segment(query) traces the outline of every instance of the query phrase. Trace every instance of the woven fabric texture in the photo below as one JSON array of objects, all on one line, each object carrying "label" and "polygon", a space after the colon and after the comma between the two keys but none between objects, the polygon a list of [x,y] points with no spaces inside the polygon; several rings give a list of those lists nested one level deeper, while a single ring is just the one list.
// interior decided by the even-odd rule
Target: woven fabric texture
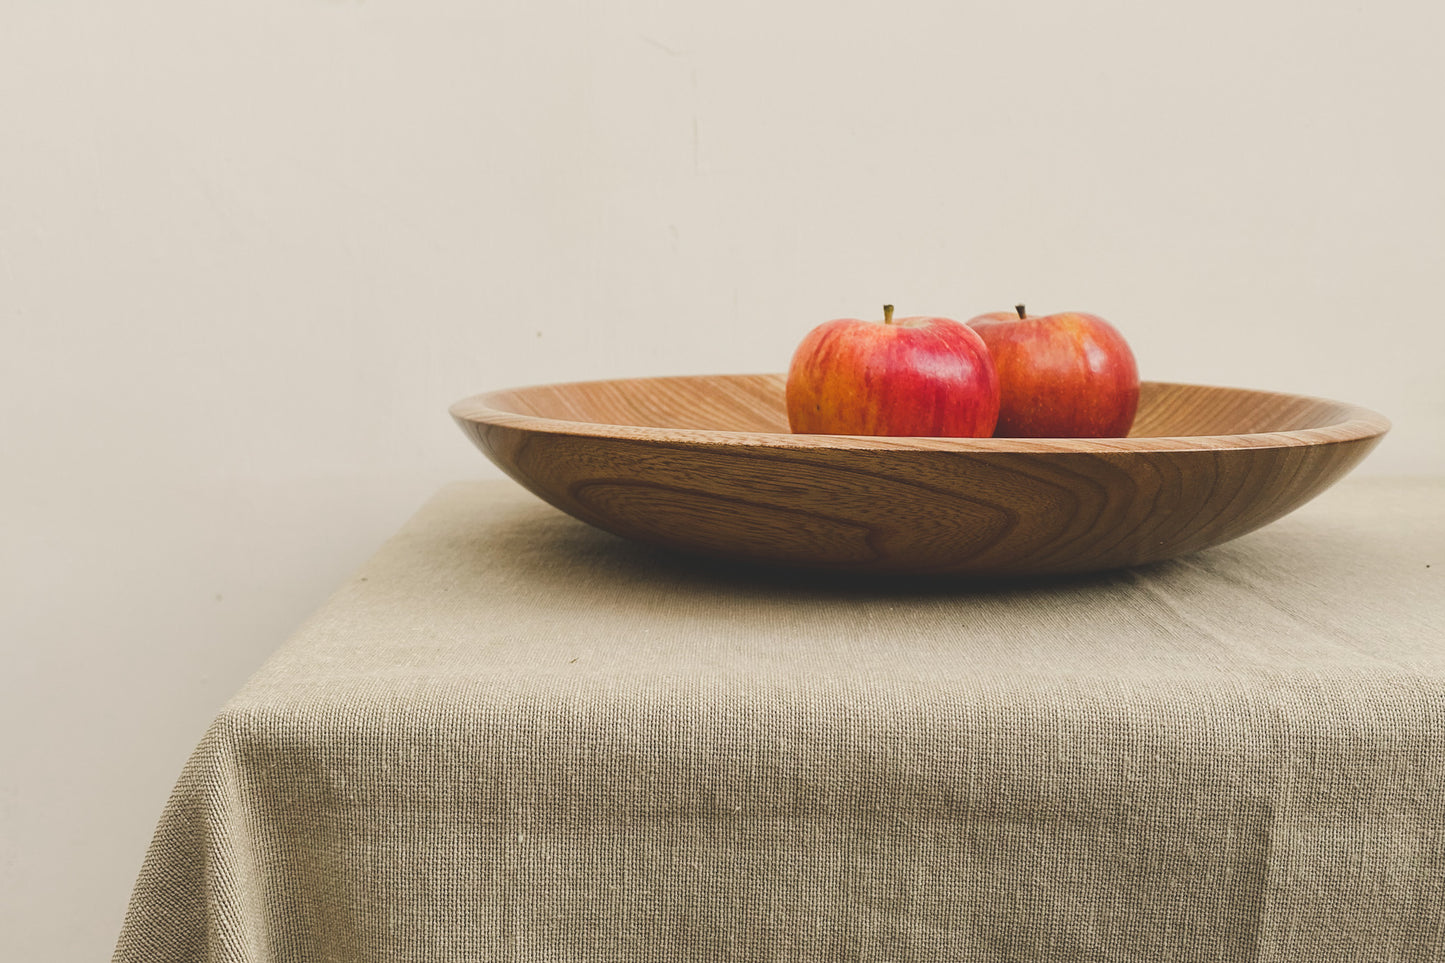
[{"label": "woven fabric texture", "polygon": [[1445,479],[1348,479],[1291,516],[1228,545],[1136,571],[1000,585],[829,577],[685,559],[613,538],[553,511],[508,481],[446,487],[289,640],[221,712],[180,777],[140,873],[116,961],[626,961],[1420,961],[1445,959]]}]

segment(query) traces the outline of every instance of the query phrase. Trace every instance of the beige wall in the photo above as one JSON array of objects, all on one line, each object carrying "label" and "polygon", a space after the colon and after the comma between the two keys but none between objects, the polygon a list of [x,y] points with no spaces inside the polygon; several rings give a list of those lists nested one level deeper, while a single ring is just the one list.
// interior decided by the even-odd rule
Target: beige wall
[{"label": "beige wall", "polygon": [[1236,0],[1190,5],[1136,2],[720,3],[463,0],[17,1],[0,9],[0,408],[6,416],[0,627],[0,958],[34,961],[104,958],[152,827],[185,756],[223,700],[308,611],[443,481],[494,473],[447,420],[447,403],[482,388],[589,377],[783,369],[794,344],[813,323],[895,302],[903,312],[968,316],[1026,300],[1034,309],[1089,309],[1112,319],[1134,342],[1145,377],[1293,390],[1370,404],[1397,425],[1361,472],[1445,472],[1441,277],[1445,262],[1444,9],[1429,0]]}]

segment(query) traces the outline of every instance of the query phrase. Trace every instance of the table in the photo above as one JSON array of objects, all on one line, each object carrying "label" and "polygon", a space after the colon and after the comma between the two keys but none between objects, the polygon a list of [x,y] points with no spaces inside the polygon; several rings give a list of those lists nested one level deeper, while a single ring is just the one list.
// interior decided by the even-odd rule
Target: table
[{"label": "table", "polygon": [[688,559],[617,539],[565,517],[507,481],[462,482],[443,489],[277,652],[221,712],[180,777],[140,874],[115,960],[415,961],[1432,960],[1445,959],[1445,478],[1349,478],[1291,516],[1224,546],[1147,568],[1085,577],[987,585],[824,576]]}]

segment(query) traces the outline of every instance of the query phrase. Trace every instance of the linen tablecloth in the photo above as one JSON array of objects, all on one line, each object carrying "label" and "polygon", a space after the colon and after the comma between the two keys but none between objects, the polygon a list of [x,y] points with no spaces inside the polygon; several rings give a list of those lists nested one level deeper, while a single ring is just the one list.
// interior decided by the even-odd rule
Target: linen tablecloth
[{"label": "linen tablecloth", "polygon": [[180,777],[138,879],[115,960],[332,961],[1284,961],[1445,959],[1445,479],[1348,479],[1291,516],[1228,545],[1146,568],[1075,578],[988,585],[823,576],[694,560],[622,541],[567,518],[505,480],[446,487],[286,643],[222,711]]}]

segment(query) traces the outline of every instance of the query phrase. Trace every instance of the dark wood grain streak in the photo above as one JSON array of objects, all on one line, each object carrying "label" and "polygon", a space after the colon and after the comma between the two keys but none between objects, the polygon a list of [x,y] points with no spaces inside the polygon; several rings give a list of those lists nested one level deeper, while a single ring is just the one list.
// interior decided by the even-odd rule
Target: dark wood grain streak
[{"label": "dark wood grain streak", "polygon": [[1387,419],[1359,406],[1287,394],[1183,384],[1145,383],[1135,430],[1123,439],[962,439],[795,435],[787,432],[781,374],[640,379],[551,385],[494,392],[457,402],[450,413],[475,444],[509,475],[551,504],[599,528],[649,543],[723,557],[830,569],[999,576],[1090,571],[1147,563],[1218,544],[1269,523],[1308,501],[1351,470],[1390,428]]}]

